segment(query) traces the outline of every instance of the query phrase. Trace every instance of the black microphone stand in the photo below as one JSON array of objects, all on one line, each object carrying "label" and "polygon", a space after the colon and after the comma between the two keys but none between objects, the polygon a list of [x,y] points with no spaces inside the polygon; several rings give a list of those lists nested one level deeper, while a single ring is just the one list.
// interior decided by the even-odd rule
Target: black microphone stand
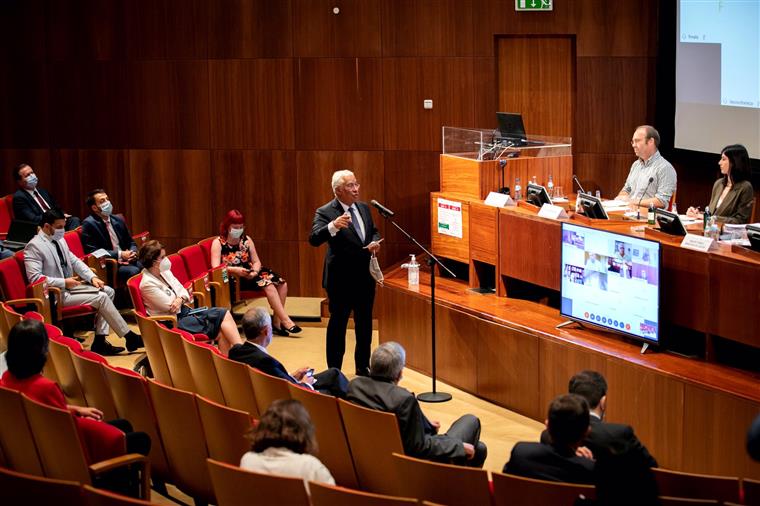
[{"label": "black microphone stand", "polygon": [[443,263],[393,220],[391,216],[379,210],[381,216],[382,216],[393,225],[410,241],[428,255],[427,263],[431,270],[430,286],[431,288],[431,336],[432,358],[432,391],[418,394],[417,397],[420,401],[427,402],[445,402],[452,399],[452,395],[445,392],[438,392],[436,389],[436,320],[435,315],[436,311],[435,296],[435,266],[436,264],[449,273],[452,277],[456,278],[455,274],[448,268]]}]

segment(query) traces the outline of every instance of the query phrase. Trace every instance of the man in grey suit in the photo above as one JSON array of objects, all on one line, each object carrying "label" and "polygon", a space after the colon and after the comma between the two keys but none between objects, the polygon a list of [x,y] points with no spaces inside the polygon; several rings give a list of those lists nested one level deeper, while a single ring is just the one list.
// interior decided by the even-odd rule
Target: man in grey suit
[{"label": "man in grey suit", "polygon": [[[86,264],[71,253],[64,238],[66,216],[56,208],[43,212],[39,233],[26,245],[24,255],[25,267],[29,281],[33,283],[44,276],[50,286],[58,288],[62,291],[62,306],[69,306],[85,304],[94,307],[97,311],[95,322],[95,339],[90,350],[103,355],[114,355],[120,353],[125,348],[112,346],[106,339],[112,325],[118,336],[126,338],[127,350],[132,351],[143,346],[141,336],[131,331],[113,304],[114,290],[104,284]],[[76,279],[75,274],[84,281]]]}]

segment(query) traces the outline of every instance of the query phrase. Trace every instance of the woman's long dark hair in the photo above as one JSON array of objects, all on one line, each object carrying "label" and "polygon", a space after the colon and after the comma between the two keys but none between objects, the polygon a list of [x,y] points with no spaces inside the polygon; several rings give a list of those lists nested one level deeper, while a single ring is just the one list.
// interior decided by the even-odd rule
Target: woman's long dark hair
[{"label": "woman's long dark hair", "polygon": [[8,348],[6,354],[6,360],[9,372],[17,379],[25,379],[40,373],[46,363],[48,351],[48,336],[44,324],[36,320],[29,319],[20,321],[10,331],[8,337]]},{"label": "woman's long dark hair", "polygon": [[735,144],[724,147],[721,154],[726,156],[729,161],[729,173],[724,176],[724,184],[728,184],[728,176],[730,175],[731,180],[734,184],[749,179],[751,174],[751,170],[748,152],[744,146],[739,144]]}]

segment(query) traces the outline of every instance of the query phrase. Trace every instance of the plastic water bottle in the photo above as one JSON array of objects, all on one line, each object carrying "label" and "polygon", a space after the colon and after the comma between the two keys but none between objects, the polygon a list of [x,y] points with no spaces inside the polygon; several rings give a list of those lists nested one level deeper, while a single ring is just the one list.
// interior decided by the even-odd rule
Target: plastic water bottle
[{"label": "plastic water bottle", "polygon": [[580,213],[581,207],[581,192],[582,191],[578,190],[575,203],[575,211],[576,213]]},{"label": "plastic water bottle", "polygon": [[717,216],[711,216],[708,224],[704,232],[704,236],[711,238],[717,241],[719,238],[719,228],[717,222]]},{"label": "plastic water bottle", "polygon": [[554,198],[554,184],[552,175],[551,174],[548,176],[547,189],[550,198]]},{"label": "plastic water bottle", "polygon": [[406,268],[408,271],[408,286],[415,286],[419,285],[419,265],[414,254],[411,254],[411,260],[409,263],[405,263],[401,265],[402,268]]},{"label": "plastic water bottle", "polygon": [[515,180],[514,189],[514,200],[517,201],[522,199],[522,188],[520,182],[520,178],[516,176]]},{"label": "plastic water bottle", "polygon": [[647,221],[648,225],[654,225],[655,223],[655,209],[654,204],[650,203],[648,210],[647,217]]},{"label": "plastic water bottle", "polygon": [[709,224],[711,215],[710,212],[709,206],[706,206],[703,215],[703,231],[705,231],[705,236],[706,234],[707,228]]},{"label": "plastic water bottle", "polygon": [[532,176],[532,182],[534,185],[537,184],[537,178],[534,174],[534,176]]}]

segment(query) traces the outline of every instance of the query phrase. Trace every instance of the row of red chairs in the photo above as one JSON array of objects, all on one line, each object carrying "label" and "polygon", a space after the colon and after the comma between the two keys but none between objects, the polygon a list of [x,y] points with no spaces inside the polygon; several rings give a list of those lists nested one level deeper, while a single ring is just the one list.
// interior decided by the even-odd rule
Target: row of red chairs
[{"label": "row of red chairs", "polygon": [[10,194],[0,198],[0,240],[4,240],[6,238],[9,228],[14,216],[12,203],[14,195]]}]

